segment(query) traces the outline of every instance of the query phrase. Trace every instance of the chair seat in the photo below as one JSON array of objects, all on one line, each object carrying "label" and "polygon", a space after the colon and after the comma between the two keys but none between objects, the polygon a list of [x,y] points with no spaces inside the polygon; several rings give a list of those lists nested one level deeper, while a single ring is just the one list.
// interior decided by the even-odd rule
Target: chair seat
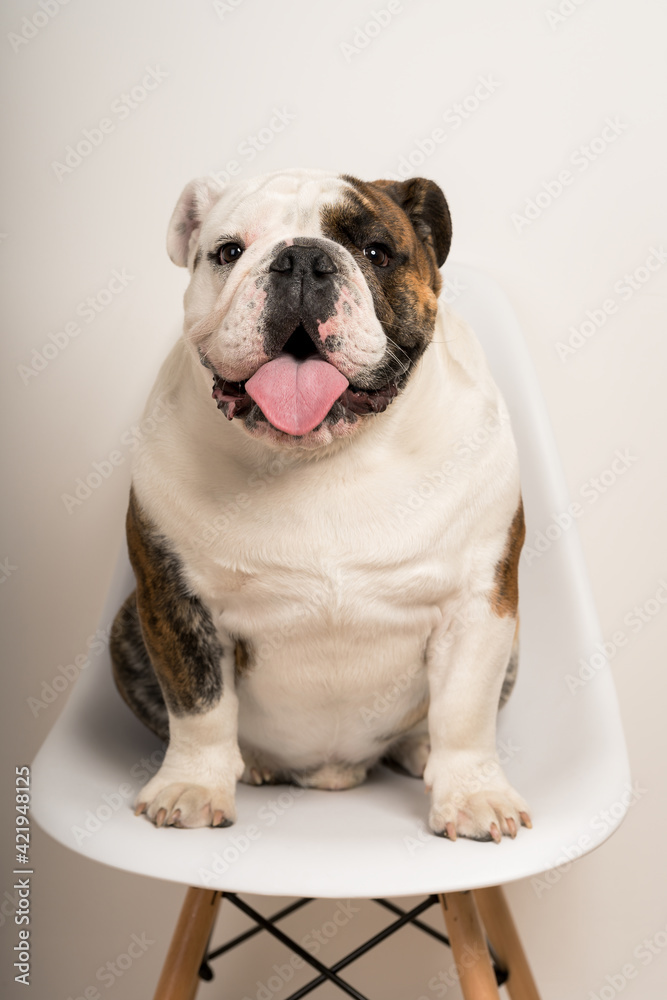
[{"label": "chair seat", "polygon": [[[55,839],[85,856],[121,869],[191,885],[267,895],[331,897],[379,897],[453,891],[506,883],[552,869],[599,846],[620,823],[631,799],[629,768],[613,682],[608,665],[597,667],[589,680],[571,692],[565,678],[578,673],[580,659],[589,659],[601,638],[580,549],[575,523],[558,536],[551,530],[550,548],[520,564],[521,650],[519,676],[512,698],[499,715],[498,742],[506,774],[531,806],[534,828],[498,844],[436,838],[427,830],[428,802],[423,783],[380,766],[361,787],[340,792],[295,789],[289,786],[237,787],[238,822],[228,829],[157,829],[131,812],[132,798],[158,766],[160,743],[134,717],[115,691],[107,648],[90,660],[32,766],[32,809],[35,820]],[[448,264],[445,273],[454,287],[465,288],[453,306],[475,329],[509,407],[520,453],[528,542],[570,503],[538,385],[510,304],[490,277],[463,265]],[[106,631],[122,601],[135,583],[123,548],[99,627]]]}]

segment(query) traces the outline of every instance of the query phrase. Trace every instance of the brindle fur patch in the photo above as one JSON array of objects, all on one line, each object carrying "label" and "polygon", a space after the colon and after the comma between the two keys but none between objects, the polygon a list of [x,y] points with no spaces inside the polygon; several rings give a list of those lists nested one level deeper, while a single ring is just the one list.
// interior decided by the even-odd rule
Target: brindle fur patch
[{"label": "brindle fur patch", "polygon": [[452,236],[452,223],[448,205],[441,189],[432,181],[419,177],[402,182],[380,180],[373,182],[373,186],[380,189],[395,201],[405,212],[422,243],[432,251],[438,268],[443,265],[450,251]]},{"label": "brindle fur patch", "polygon": [[[395,185],[385,181],[368,182],[346,175],[342,178],[349,186],[341,199],[321,209],[321,224],[324,235],[345,247],[355,259],[371,291],[375,312],[388,340],[386,356],[378,365],[373,377],[373,384],[381,385],[393,379],[402,388],[415,364],[432,339],[437,311],[437,296],[442,286],[438,265],[446,255],[451,235],[451,227],[444,197],[432,182],[420,181],[430,192],[431,188],[439,192],[441,215],[434,216],[430,199],[424,193],[420,200],[417,193],[421,188],[418,184]],[[388,265],[379,267],[370,262],[363,252],[364,248],[375,243],[386,245],[391,256]],[[434,248],[436,232],[438,251]]]},{"label": "brindle fur patch", "polygon": [[499,702],[499,710],[508,701],[516,682],[518,672],[519,658],[519,619],[517,615],[516,626],[509,660],[501,691]]},{"label": "brindle fur patch", "polygon": [[251,658],[249,646],[247,642],[240,638],[236,638],[235,649],[235,679],[238,679],[248,673],[251,663]]},{"label": "brindle fur patch", "polygon": [[114,678],[117,688],[123,699],[141,721],[161,739],[167,741],[169,737],[169,725],[168,714],[162,691],[144,642],[136,604],[136,591],[133,591],[123,604],[114,621],[110,642],[110,651]]},{"label": "brindle fur patch", "polygon": [[170,550],[166,539],[159,534],[141,509],[132,490],[127,518],[127,535],[129,552],[137,583],[136,598],[144,642],[169,710],[177,715],[203,712],[215,705],[222,695],[221,661],[225,652],[219,640],[209,611],[198,597],[189,590],[183,578],[180,559]]},{"label": "brindle fur patch", "polygon": [[519,558],[525,535],[525,525],[522,499],[520,498],[518,507],[509,530],[504,554],[496,565],[495,574],[495,586],[491,598],[491,605],[494,613],[500,617],[517,614],[518,602],[518,570]]}]

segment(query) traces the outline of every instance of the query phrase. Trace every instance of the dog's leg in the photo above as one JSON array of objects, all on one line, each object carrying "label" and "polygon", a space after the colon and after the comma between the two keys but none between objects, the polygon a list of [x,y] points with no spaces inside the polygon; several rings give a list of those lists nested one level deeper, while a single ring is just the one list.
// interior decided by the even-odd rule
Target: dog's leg
[{"label": "dog's leg", "polygon": [[530,826],[528,807],[505,778],[496,753],[496,720],[500,695],[515,631],[515,616],[498,615],[487,598],[482,595],[465,610],[466,628],[455,635],[444,630],[434,632],[428,650],[430,696],[429,723],[431,751],[424,775],[425,782],[432,791],[431,829],[452,839],[458,835],[484,840],[500,840],[502,834],[514,837],[521,824]]},{"label": "dog's leg", "polygon": [[424,719],[388,747],[385,757],[412,776],[418,778],[422,778],[429,754],[430,745],[427,719]]},{"label": "dog's leg", "polygon": [[235,785],[243,770],[243,764],[234,740],[220,737],[222,733],[236,732],[236,696],[227,691],[214,708],[195,715],[175,716],[169,711],[170,740],[163,764],[158,772],[139,793],[136,800],[136,813],[144,812],[157,826],[172,825],[180,827],[227,826],[235,821]]},{"label": "dog's leg", "polygon": [[234,689],[235,641],[221,640],[208,608],[186,585],[178,558],[169,548],[164,538],[157,533],[132,493],[127,522],[128,545],[137,583],[137,605],[143,638],[168,710],[169,743],[162,767],[137,796],[136,808],[159,826],[168,824],[186,827],[227,825],[235,820],[234,792],[237,780],[243,772],[243,763],[237,741],[237,697]]},{"label": "dog's leg", "polygon": [[[423,776],[430,750],[430,744],[428,722],[425,718],[390,745],[385,754],[385,759],[394,764],[412,776],[419,778]],[[516,681],[518,669],[519,639],[519,624],[517,615],[515,630],[509,658],[504,675],[499,704],[500,709],[508,701]]]}]

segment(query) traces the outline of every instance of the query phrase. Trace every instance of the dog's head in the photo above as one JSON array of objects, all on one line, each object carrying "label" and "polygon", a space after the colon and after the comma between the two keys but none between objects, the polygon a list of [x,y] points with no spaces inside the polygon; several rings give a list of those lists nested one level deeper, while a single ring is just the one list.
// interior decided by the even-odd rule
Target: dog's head
[{"label": "dog's head", "polygon": [[228,419],[237,419],[249,434],[279,445],[317,447],[354,432],[363,421],[384,410],[405,386],[414,366],[432,338],[441,282],[439,270],[449,252],[452,225],[445,197],[435,183],[418,177],[404,182],[366,181],[321,172],[292,170],[220,187],[208,179],[193,180],[183,191],[170,222],[167,245],[172,261],[191,270],[191,281],[185,296],[185,337],[213,380],[213,397]]}]

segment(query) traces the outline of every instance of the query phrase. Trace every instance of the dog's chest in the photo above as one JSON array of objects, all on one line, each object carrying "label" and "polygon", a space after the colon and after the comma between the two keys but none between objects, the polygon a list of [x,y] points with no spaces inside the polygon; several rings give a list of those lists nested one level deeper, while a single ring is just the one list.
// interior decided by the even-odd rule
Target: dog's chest
[{"label": "dog's chest", "polygon": [[301,516],[294,508],[286,510],[263,504],[239,519],[233,532],[227,532],[204,550],[193,552],[188,562],[188,573],[222,628],[230,634],[249,639],[255,647],[315,640],[321,643],[347,641],[353,636],[356,642],[424,637],[440,619],[439,604],[451,583],[451,570],[441,544],[423,546],[409,533],[402,534],[387,522],[380,526],[382,510],[349,512],[348,518],[340,507],[334,512],[328,504]]},{"label": "dog's chest", "polygon": [[278,655],[296,659],[308,647],[307,659],[317,658],[341,663],[348,657],[368,656],[367,646],[374,646],[378,656],[395,660],[415,657],[440,619],[442,601],[461,577],[460,547],[444,506],[435,499],[427,511],[406,517],[400,503],[407,473],[396,458],[392,464],[378,463],[378,471],[354,476],[332,466],[286,471],[283,475],[254,477],[249,488],[247,474],[236,487],[232,472],[226,473],[224,495],[190,480],[184,503],[161,523],[179,554],[188,583],[208,607],[222,632],[245,639],[255,652],[255,660],[275,660]]}]

